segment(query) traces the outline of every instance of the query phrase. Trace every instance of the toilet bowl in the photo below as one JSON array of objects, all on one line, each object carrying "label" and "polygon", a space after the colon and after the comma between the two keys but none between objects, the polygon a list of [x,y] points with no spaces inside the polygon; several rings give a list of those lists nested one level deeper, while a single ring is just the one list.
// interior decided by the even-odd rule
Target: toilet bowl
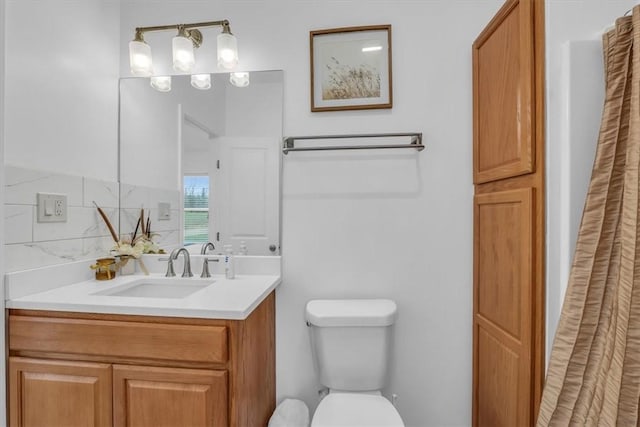
[{"label": "toilet bowl", "polygon": [[360,393],[351,393],[331,392],[320,403],[313,416],[311,427],[405,427],[399,414],[391,402],[381,395],[376,395]]},{"label": "toilet bowl", "polygon": [[404,427],[401,416],[393,405],[379,392],[385,386],[390,353],[392,328],[397,312],[396,302],[384,299],[373,299],[369,300],[313,300],[308,302],[306,309],[306,320],[309,327],[315,365],[321,384],[331,390],[319,404],[313,416],[311,427]]}]

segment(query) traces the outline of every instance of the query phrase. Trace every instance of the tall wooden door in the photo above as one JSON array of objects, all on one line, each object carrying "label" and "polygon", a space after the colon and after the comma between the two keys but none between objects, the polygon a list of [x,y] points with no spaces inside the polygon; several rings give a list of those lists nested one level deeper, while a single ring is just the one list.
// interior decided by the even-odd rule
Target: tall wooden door
[{"label": "tall wooden door", "polygon": [[473,86],[474,108],[473,174],[475,187],[474,209],[473,416],[473,426],[509,427],[534,425],[542,387],[544,364],[543,354],[544,238],[543,75],[543,0],[508,0],[479,36],[473,45]]}]

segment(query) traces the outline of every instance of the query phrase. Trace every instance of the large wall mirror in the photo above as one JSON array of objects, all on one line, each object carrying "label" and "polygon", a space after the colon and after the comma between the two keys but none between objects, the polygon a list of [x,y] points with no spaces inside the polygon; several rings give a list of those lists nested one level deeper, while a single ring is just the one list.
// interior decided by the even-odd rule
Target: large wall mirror
[{"label": "large wall mirror", "polygon": [[119,161],[120,201],[120,230],[121,234],[134,232],[141,208],[148,212],[152,234],[159,245],[167,250],[184,245],[198,251],[202,243],[213,242],[218,253],[229,243],[236,251],[244,244],[249,255],[278,255],[280,243],[279,216],[280,143],[282,139],[283,71],[250,72],[250,85],[238,87],[230,83],[229,74],[211,74],[211,89],[203,90],[192,87],[190,76],[172,76],[171,91],[161,92],[153,88],[148,78],[126,78],[120,80],[120,140]]}]

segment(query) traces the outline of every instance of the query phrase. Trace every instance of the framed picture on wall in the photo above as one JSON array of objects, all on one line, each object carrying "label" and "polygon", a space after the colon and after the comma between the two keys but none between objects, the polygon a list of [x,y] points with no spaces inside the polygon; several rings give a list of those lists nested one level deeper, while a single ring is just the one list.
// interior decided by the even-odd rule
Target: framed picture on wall
[{"label": "framed picture on wall", "polygon": [[311,112],[346,110],[379,109],[392,108],[392,96],[391,25],[377,25],[373,26],[350,27],[310,31],[311,85]]}]

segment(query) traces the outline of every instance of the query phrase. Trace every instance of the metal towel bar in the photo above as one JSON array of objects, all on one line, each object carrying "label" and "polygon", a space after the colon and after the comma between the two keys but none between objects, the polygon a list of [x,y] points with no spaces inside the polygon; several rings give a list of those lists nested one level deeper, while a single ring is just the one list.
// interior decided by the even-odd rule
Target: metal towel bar
[{"label": "metal towel bar", "polygon": [[[422,143],[422,133],[388,133],[386,134],[363,134],[341,135],[308,136],[290,137],[283,138],[283,152],[285,155],[293,151],[316,151],[339,150],[379,149],[387,149],[410,148],[421,152],[425,147]],[[411,141],[409,144],[359,145],[337,145],[333,146],[295,147],[295,140],[302,140],[330,139],[361,138],[380,138],[382,137],[411,137]]]}]

